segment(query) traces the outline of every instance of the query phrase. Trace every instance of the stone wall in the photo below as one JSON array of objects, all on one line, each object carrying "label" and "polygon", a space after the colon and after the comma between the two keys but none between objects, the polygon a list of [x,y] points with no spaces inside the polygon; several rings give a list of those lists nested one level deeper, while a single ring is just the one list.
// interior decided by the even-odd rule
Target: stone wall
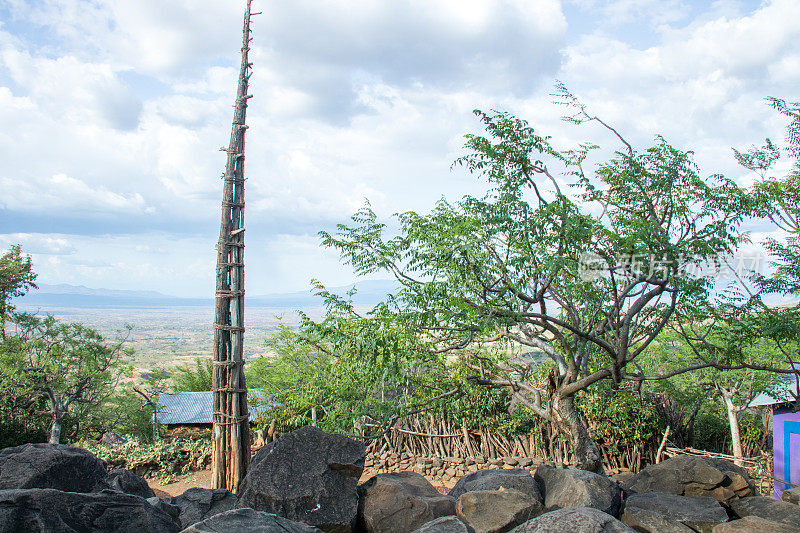
[{"label": "stone wall", "polygon": [[466,457],[448,457],[428,456],[414,457],[406,452],[398,453],[385,451],[377,454],[368,454],[365,463],[364,476],[369,477],[379,473],[405,471],[413,471],[423,475],[436,484],[448,484],[467,474],[488,468],[501,468],[506,469],[523,468],[532,472],[545,461],[538,459],[511,456],[496,458],[488,458],[484,456]]}]

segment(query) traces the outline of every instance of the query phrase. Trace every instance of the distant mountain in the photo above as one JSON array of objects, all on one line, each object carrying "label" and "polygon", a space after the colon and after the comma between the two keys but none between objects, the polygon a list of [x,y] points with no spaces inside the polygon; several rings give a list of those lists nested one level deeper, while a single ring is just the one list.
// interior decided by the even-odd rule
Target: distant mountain
[{"label": "distant mountain", "polygon": [[132,298],[152,298],[161,299],[173,297],[154,291],[115,290],[111,289],[95,289],[80,285],[59,284],[53,285],[39,283],[37,292],[44,294],[57,295],[65,294],[74,295],[84,295],[113,297]]},{"label": "distant mountain", "polygon": [[[213,298],[184,298],[167,295],[154,291],[117,290],[62,284],[53,285],[40,284],[38,290],[33,290],[23,297],[15,299],[14,304],[21,309],[54,308],[146,308],[188,307],[213,306]],[[322,300],[308,290],[290,293],[246,296],[246,307],[282,308],[299,308],[318,307],[322,305]],[[362,307],[375,305],[396,289],[396,283],[388,280],[361,281],[355,284],[357,292],[353,299],[355,305]],[[353,285],[330,288],[333,293],[344,295]]]}]

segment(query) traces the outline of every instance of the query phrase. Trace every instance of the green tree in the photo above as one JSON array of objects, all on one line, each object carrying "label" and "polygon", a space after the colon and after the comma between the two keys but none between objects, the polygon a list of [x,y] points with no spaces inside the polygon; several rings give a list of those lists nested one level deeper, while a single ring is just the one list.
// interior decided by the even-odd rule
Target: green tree
[{"label": "green tree", "polygon": [[31,257],[22,255],[21,249],[18,245],[12,247],[0,257],[0,338],[6,338],[6,322],[10,315],[15,309],[11,302],[12,298],[23,296],[30,288],[36,288],[35,281],[36,275],[32,270]]},{"label": "green tree", "polygon": [[[703,311],[681,319],[677,331],[662,336],[650,352],[649,364],[658,369],[654,374],[668,375],[677,372],[671,379],[678,382],[678,388],[698,391],[718,400],[722,411],[727,417],[733,455],[737,464],[742,464],[743,450],[740,422],[745,410],[757,394],[770,390],[776,379],[775,369],[780,366],[783,356],[774,341],[761,336],[760,329],[752,326],[756,318],[750,316],[736,317],[727,306],[702,306]],[[683,372],[688,368],[695,368],[689,375]]]},{"label": "green tree", "polygon": [[123,357],[127,352],[123,347],[123,341],[109,343],[96,331],[77,323],[61,323],[51,316],[44,318],[23,314],[15,316],[16,334],[7,336],[0,344],[0,375],[4,389],[13,388],[33,400],[41,400],[45,407],[41,413],[47,415],[50,420],[50,431],[49,442],[59,444],[65,416],[87,406],[100,406],[111,394],[120,379],[130,368],[123,363]]},{"label": "green tree", "polygon": [[[740,423],[744,410],[755,395],[770,388],[776,382],[776,373],[790,374],[794,372],[800,338],[800,309],[796,303],[786,306],[768,306],[763,301],[763,295],[776,294],[792,297],[800,294],[800,104],[790,104],[775,98],[768,98],[768,102],[777,110],[791,119],[788,129],[789,152],[796,161],[789,175],[783,178],[767,177],[768,172],[780,158],[780,150],[769,138],[761,148],[752,147],[745,152],[733,149],[736,159],[744,167],[759,174],[760,178],[741,200],[742,210],[750,215],[766,218],[785,235],[785,239],[768,238],[765,244],[773,258],[771,274],[736,272],[734,281],[716,293],[714,301],[698,301],[696,305],[678,313],[674,323],[677,334],[664,336],[655,351],[654,365],[660,370],[653,380],[671,376],[685,388],[698,388],[717,397],[728,420],[733,453],[739,463],[744,455]],[[696,370],[692,376],[680,375],[688,368]]]},{"label": "green tree", "polygon": [[[789,103],[778,98],[767,98],[770,105],[790,120],[787,130],[787,151],[794,162],[787,176],[770,178],[767,174],[780,157],[779,151],[768,138],[763,148],[752,148],[745,153],[734,150],[736,157],[744,167],[760,174],[761,178],[752,188],[751,193],[754,214],[762,216],[772,222],[783,233],[783,238],[768,238],[764,244],[771,255],[772,273],[754,275],[754,279],[758,292],[752,296],[749,305],[760,308],[760,330],[762,334],[774,340],[788,362],[800,362],[800,304],[796,301],[800,293],[800,102]],[[764,295],[779,295],[789,299],[788,305],[770,306],[763,304]]]},{"label": "green tree", "polygon": [[[354,422],[365,415],[382,425],[414,409],[414,398],[420,396],[419,383],[441,373],[428,365],[409,365],[400,357],[394,357],[395,352],[387,350],[385,358],[367,356],[367,349],[372,355],[376,346],[359,348],[328,344],[308,328],[301,334],[284,328],[267,338],[266,345],[272,354],[253,361],[246,371],[249,386],[265,391],[265,401],[273,407],[265,416],[277,419],[283,432],[304,425],[317,425],[329,431],[354,432]],[[374,339],[378,336],[373,331],[371,335],[342,335],[340,339]],[[346,326],[352,331],[360,325],[351,320]],[[324,327],[340,327],[330,323],[331,317]]]},{"label": "green tree", "polygon": [[[386,324],[372,340],[392,339],[396,356],[426,358],[445,352],[469,357],[483,385],[509,388],[514,396],[539,415],[554,422],[570,440],[578,467],[602,472],[601,456],[575,405],[575,394],[604,379],[619,383],[628,377],[626,369],[651,344],[678,308],[706,297],[711,281],[679,268],[689,258],[697,262],[734,250],[741,238],[737,227],[741,217],[741,193],[734,183],[719,176],[704,181],[699,175],[690,152],[679,150],[658,136],[654,145],[640,152],[559,85],[558,96],[571,112],[567,119],[575,123],[595,122],[605,127],[623,147],[612,158],[588,174],[583,167],[595,144],[582,144],[574,150],[559,150],[525,121],[504,113],[476,112],[488,136],[466,135],[469,154],[455,163],[486,178],[491,186],[484,197],[468,196],[454,204],[442,199],[428,215],[409,212],[398,215],[399,234],[391,237],[368,204],[352,217],[353,225],[340,225],[334,234],[322,232],[323,245],[336,249],[358,274],[390,273],[402,284],[398,293],[366,318]],[[545,382],[535,380],[530,369],[472,357],[479,345],[506,341],[543,351],[553,364]],[[323,331],[322,338],[332,343],[337,334]],[[567,183],[555,177],[561,172]]]},{"label": "green tree", "polygon": [[158,399],[168,388],[170,373],[165,370],[157,368],[143,375],[143,381],[138,383],[128,382],[116,389],[113,395],[103,405],[106,427],[117,434],[133,438],[139,442],[150,443],[158,439],[161,428],[154,417],[158,410]]},{"label": "green tree", "polygon": [[175,368],[171,373],[171,377],[175,391],[183,391],[187,392],[196,391],[208,391],[212,390],[213,362],[206,358],[197,358],[194,362],[194,366],[188,363]]}]

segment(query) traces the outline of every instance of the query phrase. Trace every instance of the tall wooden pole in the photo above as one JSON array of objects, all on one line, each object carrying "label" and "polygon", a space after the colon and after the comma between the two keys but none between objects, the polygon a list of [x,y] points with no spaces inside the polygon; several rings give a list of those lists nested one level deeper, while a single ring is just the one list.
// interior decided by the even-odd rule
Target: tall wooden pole
[{"label": "tall wooden pole", "polygon": [[248,85],[252,65],[248,59],[250,36],[251,0],[247,0],[244,18],[241,63],[231,135],[227,153],[222,202],[222,214],[216,271],[216,299],[214,329],[213,394],[213,419],[212,488],[224,488],[235,493],[249,466],[250,454],[249,421],[243,355],[244,311],[244,182],[244,157],[247,103],[249,98]]}]

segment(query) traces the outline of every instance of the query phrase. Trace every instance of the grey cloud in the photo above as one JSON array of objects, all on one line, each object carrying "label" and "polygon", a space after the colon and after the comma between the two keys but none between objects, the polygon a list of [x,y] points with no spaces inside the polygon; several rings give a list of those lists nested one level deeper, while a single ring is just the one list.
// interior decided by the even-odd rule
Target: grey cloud
[{"label": "grey cloud", "polygon": [[359,109],[356,99],[360,79],[366,78],[401,87],[418,85],[448,90],[473,90],[523,96],[530,94],[544,78],[550,78],[559,68],[566,24],[546,25],[522,16],[519,8],[509,3],[495,4],[487,19],[474,28],[459,27],[446,19],[422,15],[408,2],[381,3],[382,8],[370,16],[362,17],[331,6],[307,0],[279,6],[257,21],[254,31],[255,44],[265,48],[266,68],[283,82],[309,95],[314,103],[308,111],[323,114],[334,121]]},{"label": "grey cloud", "polygon": [[97,93],[96,98],[96,103],[99,112],[110,127],[122,131],[129,131],[137,128],[143,106],[141,100],[137,97],[135,93],[126,87],[108,88]]}]

